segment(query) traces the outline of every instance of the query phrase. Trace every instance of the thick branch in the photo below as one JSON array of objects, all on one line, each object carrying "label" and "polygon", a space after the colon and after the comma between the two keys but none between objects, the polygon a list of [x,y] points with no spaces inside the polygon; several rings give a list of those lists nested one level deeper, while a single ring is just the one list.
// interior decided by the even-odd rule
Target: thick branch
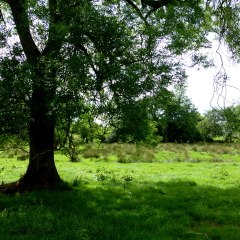
[{"label": "thick branch", "polygon": [[125,0],[125,2],[126,2],[134,8],[137,13],[144,22],[146,21],[146,19],[143,15],[139,8],[130,0]]},{"label": "thick branch", "polygon": [[80,49],[90,61],[90,64],[92,68],[96,75],[100,74],[99,73],[99,72],[94,65],[92,61],[92,59],[86,48],[82,45],[81,44],[77,44],[76,47]]},{"label": "thick branch", "polygon": [[151,7],[151,10],[147,13],[145,17],[146,19],[154,12],[160,8],[168,5],[172,3],[173,2],[175,1],[173,0],[161,0],[155,1],[149,0],[151,1],[147,0],[142,0],[142,5],[144,6],[142,7],[147,6]]},{"label": "thick branch", "polygon": [[144,9],[147,6],[151,8],[148,13],[144,16],[141,11],[137,6],[132,0],[123,0],[126,2],[130,5],[131,5],[138,14],[143,21],[146,22],[147,18],[151,15],[150,14],[154,12],[160,8],[176,2],[175,0],[141,0],[142,6]]},{"label": "thick branch", "polygon": [[46,44],[45,48],[43,52],[43,55],[45,55],[49,53],[54,53],[52,52],[58,53],[62,45],[63,40],[64,38],[64,34],[63,34],[56,29],[58,29],[58,25],[62,22],[62,17],[60,12],[58,8],[57,0],[49,0],[49,12],[50,18],[49,29],[49,33],[48,40]]},{"label": "thick branch", "polygon": [[34,41],[31,34],[30,29],[29,21],[27,13],[26,8],[25,0],[5,0],[9,5],[11,9],[13,17],[16,27],[20,40],[23,50],[26,56],[28,61],[31,63],[36,63],[36,62],[41,55],[41,54]]}]

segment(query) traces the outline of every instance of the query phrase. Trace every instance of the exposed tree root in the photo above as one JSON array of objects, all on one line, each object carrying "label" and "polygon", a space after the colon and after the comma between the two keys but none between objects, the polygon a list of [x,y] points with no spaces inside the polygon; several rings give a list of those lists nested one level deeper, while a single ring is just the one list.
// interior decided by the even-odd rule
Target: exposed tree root
[{"label": "exposed tree root", "polygon": [[20,192],[19,183],[19,181],[16,182],[5,184],[0,185],[0,193],[9,194],[14,194]]},{"label": "exposed tree root", "polygon": [[19,193],[23,193],[35,191],[49,190],[50,191],[65,191],[73,189],[69,186],[69,184],[63,181],[58,182],[60,183],[48,185],[36,184],[38,185],[27,184],[20,179],[18,181],[6,184],[4,184],[0,185],[0,193],[7,194],[7,195]]}]

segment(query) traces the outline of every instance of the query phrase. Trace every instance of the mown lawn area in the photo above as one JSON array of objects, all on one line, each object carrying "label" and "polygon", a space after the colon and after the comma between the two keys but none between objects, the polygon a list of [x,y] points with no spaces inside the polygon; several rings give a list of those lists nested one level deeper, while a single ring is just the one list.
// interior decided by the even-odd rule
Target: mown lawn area
[{"label": "mown lawn area", "polygon": [[[47,192],[49,191],[35,192],[8,196],[0,194],[0,239],[7,240],[45,240],[49,239],[82,240],[92,239],[101,240],[129,239],[129,240],[212,239],[236,240],[240,238],[240,165],[238,145],[187,145],[161,144],[155,147],[123,145],[99,146],[87,146],[83,148],[79,158],[81,162],[70,162],[68,158],[59,152],[55,155],[57,167],[62,178],[71,184],[73,189],[69,191]],[[26,169],[27,161],[19,161],[16,157],[8,158],[3,153],[0,162],[0,181],[5,183],[17,180]]]}]

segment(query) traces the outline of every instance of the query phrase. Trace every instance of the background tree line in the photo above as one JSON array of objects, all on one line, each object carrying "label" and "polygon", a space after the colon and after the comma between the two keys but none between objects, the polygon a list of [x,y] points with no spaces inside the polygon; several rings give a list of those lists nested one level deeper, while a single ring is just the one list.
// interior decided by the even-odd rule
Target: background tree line
[{"label": "background tree line", "polygon": [[[76,143],[103,142],[101,143],[121,142],[134,143],[139,142],[156,145],[161,142],[176,142],[181,143],[206,142],[240,142],[240,105],[238,104],[223,108],[212,108],[201,115],[185,94],[185,87],[178,87],[173,91],[165,90],[165,94],[158,96],[154,96],[132,102],[125,103],[116,115],[111,115],[111,118],[107,118],[105,113],[98,114],[90,110],[81,117],[72,122],[68,143],[72,137]],[[66,131],[62,131],[62,140],[66,135]],[[57,128],[57,133],[61,133],[60,128]]]}]

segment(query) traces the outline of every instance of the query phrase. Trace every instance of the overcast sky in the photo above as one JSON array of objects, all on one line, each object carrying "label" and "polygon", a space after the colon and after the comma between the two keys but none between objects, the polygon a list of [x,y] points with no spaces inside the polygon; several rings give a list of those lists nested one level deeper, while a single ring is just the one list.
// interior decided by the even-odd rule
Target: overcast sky
[{"label": "overcast sky", "polygon": [[219,97],[219,94],[214,94],[214,90],[216,86],[214,83],[214,79],[216,75],[219,71],[221,67],[221,63],[220,56],[215,52],[219,44],[213,44],[213,48],[207,51],[210,57],[214,58],[216,66],[208,69],[204,69],[202,68],[198,70],[197,68],[187,69],[187,74],[189,75],[188,82],[187,94],[190,99],[192,99],[192,103],[197,107],[200,113],[204,113],[205,111],[217,106],[224,107],[224,103],[227,106],[234,104],[233,103],[240,102],[240,64],[233,63],[229,58],[229,54],[226,49],[223,45],[219,50],[223,59],[223,65],[229,78],[226,83],[227,87],[223,89],[222,95],[226,97],[224,100],[223,97]]}]

